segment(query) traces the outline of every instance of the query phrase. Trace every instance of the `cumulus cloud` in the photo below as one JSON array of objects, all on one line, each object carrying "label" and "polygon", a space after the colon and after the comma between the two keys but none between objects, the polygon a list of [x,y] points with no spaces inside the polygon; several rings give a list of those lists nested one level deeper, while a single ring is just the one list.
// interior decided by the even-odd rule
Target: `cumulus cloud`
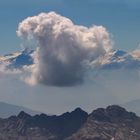
[{"label": "cumulus cloud", "polygon": [[134,51],[130,52],[131,55],[135,58],[140,58],[140,43],[138,46]]},{"label": "cumulus cloud", "polygon": [[17,32],[18,36],[26,40],[36,42],[36,50],[33,56],[34,60],[34,68],[33,66],[31,77],[29,77],[27,81],[31,84],[41,83],[46,85],[61,86],[71,86],[82,83],[84,79],[87,72],[87,68],[90,67],[90,64],[99,57],[102,56],[112,49],[112,42],[109,34],[107,30],[102,26],[96,26],[88,27],[76,25],[69,19],[58,14],[54,12],[48,13],[42,13],[38,15],[33,17],[29,17],[20,23]]},{"label": "cumulus cloud", "polygon": [[3,75],[16,75],[22,73],[22,71],[18,69],[10,69],[8,68],[9,62],[2,62],[4,63],[0,62],[0,76]]}]

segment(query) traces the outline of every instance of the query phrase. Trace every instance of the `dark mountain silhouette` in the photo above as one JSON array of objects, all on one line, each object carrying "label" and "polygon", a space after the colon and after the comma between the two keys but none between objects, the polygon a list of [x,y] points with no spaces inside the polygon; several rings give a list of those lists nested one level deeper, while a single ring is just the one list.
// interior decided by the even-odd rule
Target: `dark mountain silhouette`
[{"label": "dark mountain silhouette", "polygon": [[81,126],[83,127],[70,137],[65,140],[140,140],[140,118],[135,115],[135,113],[129,112],[127,111],[123,108],[119,106],[115,105],[112,106],[110,106],[105,109],[104,108],[100,108],[92,112],[89,116],[86,122],[83,126]]},{"label": "dark mountain silhouette", "polygon": [[0,122],[0,140],[62,140],[67,137],[70,136],[80,128],[85,122],[88,116],[88,114],[84,111],[79,108],[78,108],[73,111],[69,113],[69,112],[63,114],[59,116],[54,115],[52,116],[48,116],[45,114],[31,116],[23,111],[18,114],[20,115],[14,116],[9,117],[11,118],[5,119],[1,119]]},{"label": "dark mountain silhouette", "polygon": [[140,140],[140,117],[136,116],[136,114],[131,112],[126,111],[125,109],[119,106],[115,105],[111,106],[108,106],[106,109],[102,108],[95,110],[90,114],[89,115],[84,111],[82,109],[78,108],[71,112],[67,112],[59,116],[53,115],[54,116],[49,116],[45,114],[38,115],[32,116],[22,111],[16,116],[12,116],[6,119],[0,119],[0,140]]}]

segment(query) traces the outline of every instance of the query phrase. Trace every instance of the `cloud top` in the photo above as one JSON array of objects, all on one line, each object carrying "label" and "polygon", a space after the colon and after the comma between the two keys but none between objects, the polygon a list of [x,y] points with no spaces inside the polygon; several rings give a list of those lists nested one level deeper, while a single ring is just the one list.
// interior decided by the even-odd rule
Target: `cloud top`
[{"label": "cloud top", "polygon": [[97,59],[97,58],[102,56],[109,52],[112,48],[112,42],[109,34],[107,30],[102,26],[96,26],[88,27],[76,25],[69,19],[58,14],[54,12],[48,13],[42,13],[38,15],[33,17],[29,17],[20,23],[17,32],[18,36],[29,41],[36,41],[36,50],[33,56],[34,60],[34,66],[31,76],[28,80],[30,84],[43,83],[41,84],[56,86],[72,86],[83,82],[86,74],[91,63]]}]

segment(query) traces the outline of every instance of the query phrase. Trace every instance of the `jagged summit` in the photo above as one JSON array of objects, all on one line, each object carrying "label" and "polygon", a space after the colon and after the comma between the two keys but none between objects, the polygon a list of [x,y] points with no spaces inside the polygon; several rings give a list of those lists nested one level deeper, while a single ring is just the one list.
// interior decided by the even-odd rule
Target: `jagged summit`
[{"label": "jagged summit", "polygon": [[17,117],[21,119],[26,119],[31,117],[32,116],[28,114],[23,111],[21,111],[18,115]]},{"label": "jagged summit", "polygon": [[117,105],[111,105],[113,106],[109,106],[106,108],[99,108],[95,110],[90,114],[89,115],[84,111],[80,108],[78,108],[71,112],[67,112],[61,115],[57,116],[56,115],[50,116],[43,114],[32,116],[29,115],[23,111],[18,114],[20,115],[10,117],[7,119],[0,119],[0,140],[35,140],[140,140],[140,118],[135,115],[134,113],[130,112],[129,112],[123,108]]},{"label": "jagged summit", "polygon": [[129,112],[127,111],[123,108],[117,105],[111,105],[113,106],[108,106],[108,107],[104,109],[105,108],[100,108],[98,109],[93,111],[90,116],[91,118],[99,121],[116,122],[114,121],[119,122],[126,120],[133,121],[133,120],[138,118],[135,113]]},{"label": "jagged summit", "polygon": [[136,56],[132,53],[127,52],[122,50],[113,50],[109,52],[100,58],[95,61],[95,65],[96,64],[98,69],[103,69],[101,70],[106,69],[104,70],[108,69],[110,70],[113,69],[111,70],[116,69],[139,69],[140,67],[140,57],[137,56],[139,55]]},{"label": "jagged summit", "polygon": [[87,118],[88,117],[88,113],[81,109],[82,108],[77,108],[71,112],[67,112],[59,116],[60,117],[69,118],[73,119],[76,118],[74,119],[81,117],[79,116]]},{"label": "jagged summit", "polygon": [[33,64],[33,60],[32,55],[34,51],[35,50],[31,50],[26,48],[27,49],[24,49],[21,51],[9,54],[8,54],[1,56],[0,57],[0,64],[2,64],[6,65],[8,69],[20,69],[24,67],[24,66],[28,66]]},{"label": "jagged summit", "polygon": [[75,114],[84,114],[88,115],[88,113],[84,111],[84,110],[80,108],[76,108],[75,110],[70,113]]},{"label": "jagged summit", "polygon": [[35,51],[26,49],[22,51],[21,52],[18,56],[17,55],[14,59],[13,57],[10,61],[11,63],[9,66],[9,68],[21,68],[26,65],[26,66],[31,65],[33,64],[33,60],[31,54]]},{"label": "jagged summit", "polygon": [[[133,54],[135,53],[131,53],[121,50],[112,50],[100,58],[96,60],[93,64],[95,64],[94,68],[98,67],[96,68],[105,69],[118,69],[122,68],[127,69],[127,68],[132,69],[139,69],[140,67],[140,59],[139,55]],[[7,68],[14,69],[21,69],[25,66],[29,66],[33,64],[34,63],[33,60],[32,55],[34,52],[35,51],[27,48],[26,48],[21,51],[13,53],[6,55],[0,56],[0,64],[5,64],[6,62]]]},{"label": "jagged summit", "polygon": [[114,57],[119,57],[123,56],[127,54],[127,52],[122,50],[114,50]]},{"label": "jagged summit", "polygon": [[70,137],[65,140],[139,140],[140,138],[140,133],[139,135],[140,127],[140,118],[135,115],[134,113],[130,112],[129,112],[123,108],[117,105],[111,105],[113,106],[109,106],[106,108],[99,108],[95,110],[91,113],[82,127],[75,133]]}]

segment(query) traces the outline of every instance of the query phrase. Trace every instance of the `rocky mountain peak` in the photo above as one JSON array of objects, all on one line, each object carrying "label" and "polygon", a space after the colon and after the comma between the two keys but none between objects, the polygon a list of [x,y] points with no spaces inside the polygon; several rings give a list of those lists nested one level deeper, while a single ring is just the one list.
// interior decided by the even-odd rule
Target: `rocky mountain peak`
[{"label": "rocky mountain peak", "polygon": [[122,50],[115,50],[114,57],[120,57],[125,55],[126,54],[128,53]]},{"label": "rocky mountain peak", "polygon": [[75,114],[80,114],[87,115],[89,114],[80,108],[76,108],[75,110],[70,113]]},{"label": "rocky mountain peak", "polygon": [[20,119],[27,119],[31,117],[31,116],[23,111],[21,111],[18,115],[17,117]]},{"label": "rocky mountain peak", "polygon": [[87,118],[88,117],[88,113],[83,110],[80,108],[76,108],[75,110],[71,112],[67,112],[61,115],[60,117],[67,118],[80,118],[78,117],[82,118],[80,117],[84,118],[82,117]]},{"label": "rocky mountain peak", "polygon": [[91,118],[92,118],[99,121],[115,122],[118,122],[123,120],[127,120],[132,121],[138,118],[135,114],[136,113],[129,112],[125,110],[125,109],[117,105],[111,105],[113,106],[108,106],[108,107],[104,109],[105,108],[100,108],[96,110],[94,110],[91,114]]},{"label": "rocky mountain peak", "polygon": [[18,116],[14,116],[7,119],[0,119],[0,140],[55,140],[140,140],[140,118],[135,115],[134,113],[130,112],[129,112],[123,108],[117,105],[111,105],[113,106],[109,106],[106,108],[99,108],[95,110],[89,115],[84,111],[80,108],[78,108],[71,112],[67,112],[59,116],[54,115],[50,116],[43,114],[32,116],[31,116],[24,112],[25,111],[20,112]]},{"label": "rocky mountain peak", "polygon": [[111,105],[113,106],[109,106],[106,108],[99,108],[93,111],[89,116],[87,120],[81,128],[74,134],[70,137],[65,140],[129,140],[139,140],[140,138],[140,133],[139,135],[140,127],[140,118],[135,115],[134,113],[126,111],[125,109],[117,105]]}]

